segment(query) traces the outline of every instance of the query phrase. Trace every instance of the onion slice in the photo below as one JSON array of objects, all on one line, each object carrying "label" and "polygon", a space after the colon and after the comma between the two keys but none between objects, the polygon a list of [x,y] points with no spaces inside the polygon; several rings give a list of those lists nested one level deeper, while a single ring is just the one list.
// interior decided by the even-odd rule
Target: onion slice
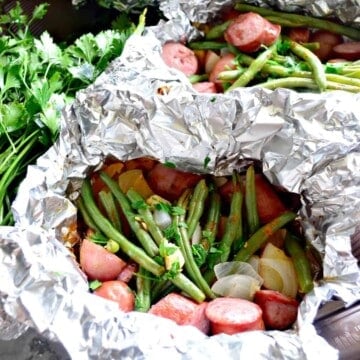
[{"label": "onion slice", "polygon": [[214,293],[219,296],[228,297],[239,298],[249,300],[253,300],[255,293],[260,289],[259,282],[254,278],[252,276],[240,274],[231,274],[223,277],[215,281],[211,288]]},{"label": "onion slice", "polygon": [[234,261],[230,262],[226,262],[220,263],[214,266],[214,270],[216,278],[220,279],[226,276],[235,274],[242,275],[246,275],[252,277],[257,280],[257,281],[260,287],[263,283],[263,279],[262,278],[254,269],[250,264],[246,262],[237,261]]}]

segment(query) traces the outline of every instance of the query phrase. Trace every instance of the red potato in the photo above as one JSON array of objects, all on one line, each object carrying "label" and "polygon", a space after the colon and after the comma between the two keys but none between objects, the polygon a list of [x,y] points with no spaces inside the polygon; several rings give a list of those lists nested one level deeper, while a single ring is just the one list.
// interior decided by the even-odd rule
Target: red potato
[{"label": "red potato", "polygon": [[254,301],[262,309],[264,322],[267,329],[283,330],[288,328],[296,321],[298,309],[299,304],[297,300],[284,295],[279,292],[271,290],[260,290],[255,293]]},{"label": "red potato", "polygon": [[333,54],[335,57],[339,57],[346,60],[351,61],[355,61],[360,59],[360,42],[349,42],[345,43],[339,44],[333,47]]},{"label": "red potato", "polygon": [[210,74],[216,64],[220,59],[222,57],[215,52],[211,50],[209,50],[206,52],[205,63],[205,67],[204,69],[206,74]]},{"label": "red potato", "polygon": [[209,75],[209,81],[215,83],[219,91],[222,91],[222,82],[218,80],[218,76],[220,72],[227,70],[232,70],[236,68],[235,61],[234,63],[235,58],[235,54],[229,53],[224,55],[217,61]]},{"label": "red potato", "polygon": [[292,40],[299,43],[305,43],[309,42],[310,36],[311,33],[309,28],[300,27],[296,27],[294,28],[290,28],[287,33],[287,36]]},{"label": "red potato", "polygon": [[197,174],[185,172],[172,168],[171,168],[159,163],[148,173],[147,179],[150,186],[156,194],[161,196],[170,201],[173,201],[178,199],[185,189],[194,187],[197,183],[203,177]]},{"label": "red potato", "polygon": [[195,83],[192,85],[194,89],[200,93],[217,93],[217,88],[215,83],[205,81],[207,82],[201,82]]},{"label": "red potato", "polygon": [[243,52],[251,53],[259,50],[262,44],[268,46],[275,42],[280,34],[281,29],[280,25],[273,24],[258,14],[252,12],[248,12],[240,15],[229,25],[224,34],[224,37],[227,42],[233,45]]},{"label": "red potato", "polygon": [[[329,31],[320,29],[322,30],[317,30],[312,33],[310,37],[310,42],[318,42],[320,46],[319,50],[314,50],[314,53],[318,56],[321,61],[325,61],[329,59],[334,56],[333,49],[335,46],[342,43],[343,39],[341,35],[333,33]],[[335,55],[335,57],[337,56],[339,55]]]},{"label": "red potato", "polygon": [[170,67],[176,68],[183,73],[188,76],[193,75],[197,73],[199,67],[198,60],[194,52],[181,43],[169,42],[164,44],[162,48],[162,57],[165,63]]},{"label": "red potato", "polygon": [[179,325],[191,325],[196,327],[203,332],[207,334],[209,330],[209,321],[205,315],[205,311],[208,303],[204,302],[200,304],[198,304],[191,300],[179,294],[175,293],[170,293],[164,297],[155,304],[151,306],[149,313],[165,318],[172,320]]},{"label": "red potato", "polygon": [[94,291],[94,294],[117,303],[120,309],[125,312],[129,312],[134,310],[135,302],[135,295],[126,283],[122,281],[116,280],[109,281],[103,282],[101,286]]},{"label": "red potato", "polygon": [[113,280],[117,278],[117,277],[126,266],[126,262],[116,255],[108,251],[100,245],[96,244],[89,240],[85,239],[81,242],[80,251],[80,266],[87,276],[89,280],[95,280],[104,281]]},{"label": "red potato", "polygon": [[262,317],[262,310],[258,305],[245,299],[220,297],[209,302],[205,312],[210,322],[211,334],[215,335],[218,334],[223,333],[231,335],[242,332],[256,330],[263,330],[265,329]]}]

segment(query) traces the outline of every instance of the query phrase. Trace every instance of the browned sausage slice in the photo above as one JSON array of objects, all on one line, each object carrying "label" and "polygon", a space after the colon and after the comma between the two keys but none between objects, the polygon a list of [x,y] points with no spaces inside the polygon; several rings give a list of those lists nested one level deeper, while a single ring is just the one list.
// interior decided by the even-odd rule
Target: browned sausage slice
[{"label": "browned sausage slice", "polygon": [[170,293],[153,305],[152,305],[148,313],[172,320],[179,325],[191,325],[196,327],[205,333],[207,333],[209,329],[209,321],[205,314],[205,310],[207,306],[207,302],[199,303],[201,304],[196,303],[188,298],[176,293]]},{"label": "browned sausage slice", "polygon": [[208,303],[205,313],[210,322],[210,328],[213,335],[221,333],[232,335],[241,332],[253,330],[264,330],[264,325],[262,317],[262,309],[256,304],[247,300],[236,298],[228,298],[224,297],[222,298],[216,298]]},{"label": "browned sausage slice", "polygon": [[284,295],[279,292],[271,290],[260,290],[255,293],[254,301],[259,305],[263,312],[263,318],[266,328],[269,329],[283,330],[289,328],[295,321],[297,317],[297,312],[299,304],[297,300]]},{"label": "browned sausage slice", "polygon": [[335,46],[333,49],[333,54],[337,57],[339,57],[346,60],[351,61],[359,60],[360,58],[360,42],[346,42],[348,43],[343,43]]},{"label": "browned sausage slice", "polygon": [[224,34],[224,37],[227,42],[233,45],[243,52],[254,52],[260,49],[262,44],[269,46],[276,40],[280,33],[281,27],[271,23],[257,13],[249,12],[240,15],[230,24]]},{"label": "browned sausage slice", "polygon": [[320,60],[325,61],[332,57],[334,55],[333,50],[335,46],[343,42],[342,36],[326,30],[317,30],[312,33],[310,37],[310,42],[318,42],[320,46],[318,50],[314,50],[314,53],[318,56]]},{"label": "browned sausage slice", "polygon": [[162,50],[162,57],[165,63],[170,67],[176,68],[188,76],[196,74],[198,70],[198,60],[194,52],[181,43],[169,42],[164,44]]}]

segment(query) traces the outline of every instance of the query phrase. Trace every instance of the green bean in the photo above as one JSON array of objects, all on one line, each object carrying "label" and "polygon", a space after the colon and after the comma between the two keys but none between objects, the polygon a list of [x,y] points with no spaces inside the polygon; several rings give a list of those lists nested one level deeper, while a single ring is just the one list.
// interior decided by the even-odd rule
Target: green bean
[{"label": "green bean", "polygon": [[190,239],[191,239],[203,213],[206,199],[208,195],[208,188],[204,179],[201,179],[197,184],[194,189],[188,208],[188,212],[186,220],[187,228],[187,232]]},{"label": "green bean", "polygon": [[263,226],[252,235],[247,241],[244,246],[234,257],[234,261],[248,261],[251,256],[258,250],[259,250],[261,246],[267,242],[268,238],[272,235],[278,230],[285,226],[285,225],[296,218],[296,214],[290,211],[289,211],[280,215],[274,219],[270,222]]},{"label": "green bean", "polygon": [[269,48],[264,51],[250,64],[248,68],[226,91],[226,92],[236,89],[234,88],[242,87],[246,86],[251,80],[253,80],[256,75],[263,67],[267,61],[272,55],[276,49],[277,43],[273,44]]},{"label": "green bean", "polygon": [[231,201],[230,206],[230,210],[228,218],[226,223],[224,235],[223,236],[218,247],[219,253],[216,263],[225,262],[228,260],[233,242],[238,238],[241,233],[242,221],[242,210],[243,196],[239,182],[236,174],[234,172],[233,177],[233,192]]},{"label": "green bean", "polygon": [[303,293],[307,293],[312,290],[314,286],[311,272],[311,268],[310,263],[308,259],[304,250],[299,243],[299,240],[291,233],[287,232],[285,239],[285,248],[288,253],[292,259],[297,277],[299,285],[299,290]]},{"label": "green bean", "polygon": [[159,254],[158,248],[156,244],[153,239],[146,230],[145,231],[136,219],[136,215],[132,209],[129,201],[126,196],[122,191],[119,186],[117,182],[104,172],[100,172],[100,177],[103,181],[109,188],[117,200],[131,228],[137,237],[142,246],[149,256],[153,257]]},{"label": "green bean", "polygon": [[209,74],[196,74],[194,75],[190,75],[188,78],[189,82],[192,84],[199,83],[197,82],[207,81],[209,76],[207,75]]},{"label": "green bean", "polygon": [[230,81],[235,80],[240,76],[246,71],[246,69],[241,67],[234,70],[225,70],[219,73],[217,77],[217,80],[224,81]]},{"label": "green bean", "polygon": [[307,49],[298,43],[289,39],[290,49],[299,57],[303,59],[308,63],[311,68],[314,75],[314,79],[318,85],[320,91],[325,91],[327,87],[327,81],[323,65],[318,57],[311,51]]},{"label": "green bean", "polygon": [[215,189],[210,192],[210,202],[208,215],[206,223],[204,227],[203,234],[201,241],[201,243],[206,251],[210,251],[209,250],[213,244],[216,237],[220,216],[220,212],[221,202],[219,193]]},{"label": "green bean", "polygon": [[136,278],[136,288],[135,311],[146,312],[150,309],[151,303],[151,286],[152,280],[151,282],[150,274],[147,270],[140,266]]},{"label": "green bean", "polygon": [[[271,80],[255,85],[257,86],[273,90],[279,88],[299,88],[318,89],[318,86],[313,79],[296,77],[290,77],[286,78],[283,78]],[[341,84],[331,81],[327,81],[327,90],[339,90],[357,93],[360,92],[360,87],[356,86],[353,86],[345,84]]]},{"label": "green bean", "polygon": [[[150,257],[149,257],[145,251],[132,243],[122,234],[116,230],[108,219],[104,217],[97,207],[93,197],[89,179],[85,179],[81,191],[81,195],[87,210],[89,214],[95,223],[102,232],[111,239],[119,243],[121,250],[133,260],[145,269],[157,276],[165,275],[165,268],[157,263]],[[179,273],[170,279],[177,287],[187,293],[190,297],[199,302],[203,301],[205,297],[204,293],[185,276],[181,273]],[[105,179],[109,178],[106,174]]]},{"label": "green bean", "polygon": [[87,210],[81,197],[80,196],[77,200],[76,204],[78,209],[79,209],[82,217],[85,223],[88,227],[96,232],[102,233],[98,227],[91,217]]},{"label": "green bean", "polygon": [[156,276],[160,276],[165,272],[165,268],[157,263],[145,253],[146,252],[132,243],[124,236],[116,230],[109,220],[105,218],[97,207],[93,195],[89,179],[85,179],[81,191],[81,195],[85,206],[90,216],[101,231],[109,238],[119,243],[120,247],[125,254]]},{"label": "green bean", "polygon": [[151,290],[151,301],[152,303],[156,302],[163,297],[172,292],[176,290],[176,288],[174,284],[168,280],[159,280],[155,282],[154,281]]},{"label": "green bean", "polygon": [[190,42],[187,44],[190,49],[197,50],[220,50],[228,47],[228,45],[226,42],[206,41],[193,41],[195,42]]},{"label": "green bean", "polygon": [[295,27],[305,27],[322,29],[326,30],[346,36],[356,40],[360,40],[360,30],[346,26],[327,20],[313,17],[306,15],[302,15],[290,13],[276,11],[266,8],[262,8],[255,6],[244,4],[235,4],[235,9],[239,11],[246,12],[255,12],[265,17],[270,21],[284,26]]},{"label": "green bean", "polygon": [[[180,214],[174,216],[174,223],[178,233],[178,245],[184,257],[185,261],[185,268],[187,272],[190,277],[201,290],[210,298],[214,298],[215,296],[210,288],[208,284],[203,277],[197,265],[193,256],[192,249],[186,225],[185,224],[185,214]],[[177,205],[183,209],[186,210],[189,200],[191,194],[189,189],[186,189],[179,199]]]},{"label": "green bean", "polygon": [[255,181],[255,171],[253,165],[250,165],[247,170],[246,174],[245,197],[245,203],[247,218],[250,234],[252,234],[259,229],[260,223],[257,208],[256,192]]},{"label": "green bean", "polygon": [[161,230],[155,222],[155,221],[149,207],[146,203],[143,197],[134,190],[130,188],[126,194],[132,203],[141,203],[137,210],[140,215],[141,215],[144,222],[149,232],[152,236],[158,246],[160,246],[166,240]]},{"label": "green bean", "polygon": [[209,30],[205,36],[206,40],[212,40],[217,39],[223,36],[224,33],[228,27],[231,22],[231,20],[230,20],[214,26]]},{"label": "green bean", "polygon": [[114,198],[111,192],[107,192],[103,190],[99,192],[99,198],[105,210],[107,215],[110,220],[114,225],[114,226],[117,230],[121,231],[121,222],[119,216],[114,199]]},{"label": "green bean", "polygon": [[225,230],[224,234],[218,246],[218,252],[214,254],[210,264],[211,268],[206,271],[204,275],[205,280],[209,283],[212,283],[215,277],[215,274],[213,268],[216,264],[228,261],[231,251],[232,246],[242,233],[242,207],[243,197],[239,182],[238,181],[237,174],[234,173],[232,177],[233,185],[233,192],[230,205],[230,209],[228,218],[226,223]]}]

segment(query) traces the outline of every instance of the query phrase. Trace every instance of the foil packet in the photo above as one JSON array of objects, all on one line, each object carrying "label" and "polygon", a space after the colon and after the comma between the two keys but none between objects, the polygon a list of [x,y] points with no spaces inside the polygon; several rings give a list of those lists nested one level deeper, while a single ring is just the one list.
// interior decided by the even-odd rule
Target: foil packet
[{"label": "foil packet", "polygon": [[[7,325],[9,317],[15,320],[13,339],[20,335],[22,328],[30,327],[52,340],[59,342],[73,359],[156,359],[166,356],[176,359],[317,359],[323,357],[336,360],[340,353],[317,334],[313,323],[320,305],[335,297],[349,306],[360,298],[360,280],[358,263],[351,250],[351,241],[360,217],[360,96],[339,91],[320,94],[300,93],[288,89],[269,90],[257,88],[242,88],[226,94],[200,94],[195,92],[184,75],[165,66],[160,55],[162,43],[170,39],[174,40],[197,35],[189,19],[178,12],[175,18],[146,29],[144,36],[134,35],[127,41],[124,51],[92,85],[77,94],[76,101],[62,112],[60,139],[28,171],[12,207],[16,223],[14,227],[0,228],[0,294],[3,323]],[[178,326],[171,321],[142,313],[121,313],[114,304],[89,293],[87,281],[66,245],[77,239],[76,222],[77,210],[74,204],[83,180],[89,173],[99,168],[108,156],[125,160],[149,155],[163,162],[171,161],[184,170],[228,176],[235,169],[240,169],[245,158],[262,161],[263,172],[273,184],[301,195],[302,206],[299,212],[307,240],[316,248],[322,257],[324,277],[315,284],[314,290],[305,296],[300,306],[297,321],[293,329],[286,331],[247,332],[231,336],[226,335],[206,336],[195,328]],[[1,329],[0,337],[10,338],[11,328]],[[178,9],[178,2],[172,2],[173,8]],[[189,2],[195,9],[199,2]],[[204,169],[204,159],[211,160]],[[212,6],[210,2],[207,11],[212,13]]]}]

